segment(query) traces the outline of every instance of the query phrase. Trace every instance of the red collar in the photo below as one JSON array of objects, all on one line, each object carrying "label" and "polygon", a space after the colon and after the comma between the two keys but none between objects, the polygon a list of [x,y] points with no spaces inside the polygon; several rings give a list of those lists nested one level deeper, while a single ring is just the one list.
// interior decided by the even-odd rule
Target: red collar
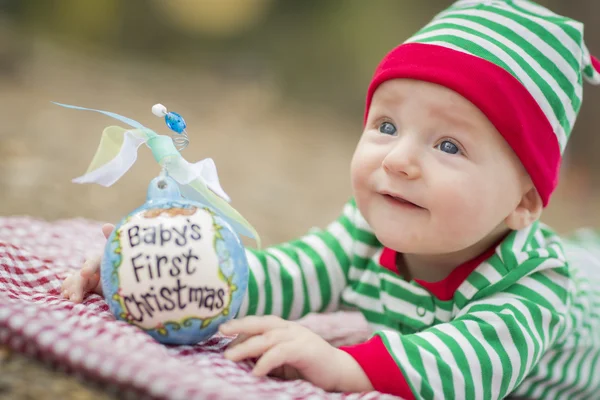
[{"label": "red collar", "polygon": [[[415,279],[414,281],[423,287],[440,300],[447,301],[452,299],[457,289],[478,266],[493,255],[498,244],[496,244],[480,255],[464,263],[457,267],[443,280],[436,282],[431,282]],[[396,274],[399,274],[396,264],[396,256],[397,252],[385,246],[379,259],[380,265]]]}]

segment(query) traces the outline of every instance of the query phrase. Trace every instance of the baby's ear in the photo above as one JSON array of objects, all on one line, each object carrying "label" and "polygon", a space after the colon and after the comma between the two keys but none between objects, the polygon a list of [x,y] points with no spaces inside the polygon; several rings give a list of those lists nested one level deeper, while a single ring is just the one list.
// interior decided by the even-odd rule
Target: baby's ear
[{"label": "baby's ear", "polygon": [[505,220],[506,225],[513,230],[520,230],[530,225],[541,217],[543,206],[543,202],[536,188],[532,186],[523,196],[520,203],[517,206],[509,215]]}]

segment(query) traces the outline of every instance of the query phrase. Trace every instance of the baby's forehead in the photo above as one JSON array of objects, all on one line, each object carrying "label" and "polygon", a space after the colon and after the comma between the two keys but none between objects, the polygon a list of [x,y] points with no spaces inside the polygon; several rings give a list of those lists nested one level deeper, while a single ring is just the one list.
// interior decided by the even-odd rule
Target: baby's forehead
[{"label": "baby's forehead", "polygon": [[458,124],[472,126],[472,125],[491,124],[487,118],[480,109],[460,94],[446,87],[429,82],[403,79],[394,79],[383,83],[377,88],[372,99],[371,108],[381,112],[399,114],[406,110],[406,115],[416,117],[425,115],[429,118],[441,119]]}]

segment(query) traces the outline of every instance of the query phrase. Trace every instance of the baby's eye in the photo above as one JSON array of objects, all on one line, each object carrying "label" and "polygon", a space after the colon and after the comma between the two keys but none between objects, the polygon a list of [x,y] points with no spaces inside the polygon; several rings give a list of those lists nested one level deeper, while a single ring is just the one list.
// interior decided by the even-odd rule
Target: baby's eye
[{"label": "baby's eye", "polygon": [[392,123],[388,122],[384,122],[379,125],[379,132],[388,135],[395,135],[397,131],[395,126]]},{"label": "baby's eye", "polygon": [[443,152],[445,152],[449,154],[457,154],[461,152],[458,146],[454,143],[448,140],[445,140],[435,147],[437,148]]}]

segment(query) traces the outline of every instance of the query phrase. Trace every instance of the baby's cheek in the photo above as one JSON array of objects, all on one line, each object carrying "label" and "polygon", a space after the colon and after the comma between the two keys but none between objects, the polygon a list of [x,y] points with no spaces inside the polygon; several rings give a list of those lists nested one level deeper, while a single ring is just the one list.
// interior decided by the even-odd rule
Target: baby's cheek
[{"label": "baby's cheek", "polygon": [[490,214],[490,204],[486,196],[482,196],[482,193],[472,189],[470,185],[460,186],[457,185],[458,190],[453,191],[440,200],[441,219],[446,240],[453,243],[453,247],[459,248],[471,245],[481,239],[491,231],[496,225]]}]

